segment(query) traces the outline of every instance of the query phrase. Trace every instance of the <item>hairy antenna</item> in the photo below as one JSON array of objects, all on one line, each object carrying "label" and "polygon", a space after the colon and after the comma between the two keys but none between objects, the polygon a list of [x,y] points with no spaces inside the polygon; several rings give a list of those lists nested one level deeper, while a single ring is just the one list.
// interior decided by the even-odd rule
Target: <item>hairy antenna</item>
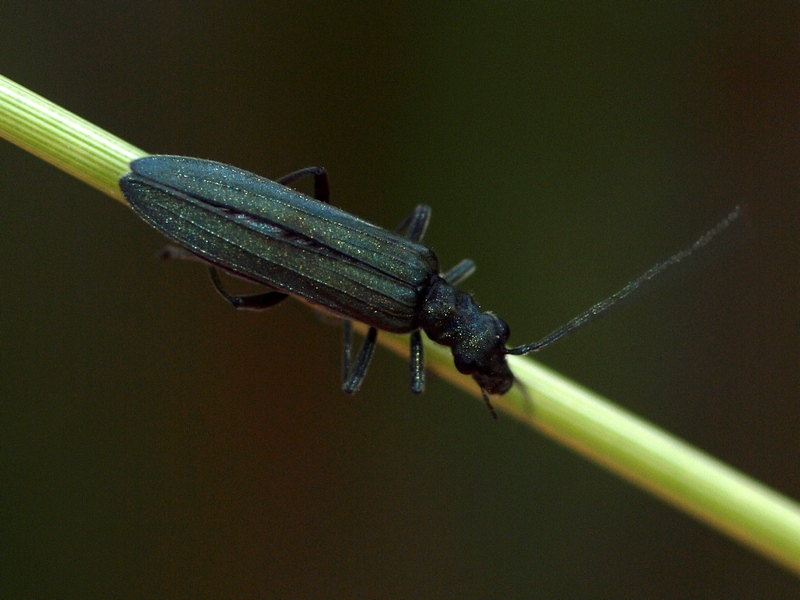
[{"label": "hairy antenna", "polygon": [[689,247],[675,254],[666,260],[653,266],[637,278],[630,282],[614,294],[596,304],[586,311],[537,342],[512,348],[506,350],[506,354],[515,355],[522,355],[538,350],[551,344],[569,333],[598,319],[602,316],[614,305],[637,290],[644,284],[657,276],[670,267],[678,263],[706,245],[741,215],[741,208],[738,206],[721,221],[705,233]]}]

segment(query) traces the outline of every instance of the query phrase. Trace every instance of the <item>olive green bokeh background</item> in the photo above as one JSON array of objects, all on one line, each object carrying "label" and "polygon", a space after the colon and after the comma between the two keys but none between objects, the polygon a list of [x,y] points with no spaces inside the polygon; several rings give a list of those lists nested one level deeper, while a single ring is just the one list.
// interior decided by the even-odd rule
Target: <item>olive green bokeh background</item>
[{"label": "olive green bokeh background", "polygon": [[[739,202],[747,220],[705,257],[602,322],[544,351],[539,359],[795,498],[800,497],[798,278],[799,16],[795,3],[603,3],[401,3],[385,8],[371,3],[239,2],[234,9],[199,3],[71,3],[62,7],[6,2],[0,20],[0,72],[148,151],[219,159],[273,177],[313,163],[330,169],[335,203],[376,223],[393,227],[420,201],[435,207],[427,239],[446,267],[468,255],[479,270],[463,287],[512,324],[513,343],[535,340],[694,238]],[[2,283],[0,335],[0,597],[248,597],[580,598],[786,597],[800,587],[789,574],[505,417],[494,424],[480,404],[431,377],[424,397],[408,394],[406,365],[381,350],[360,395],[350,399],[339,392],[339,333],[296,302],[263,314],[236,314],[214,294],[201,268],[150,260],[164,241],[123,207],[5,142],[0,145]]]}]

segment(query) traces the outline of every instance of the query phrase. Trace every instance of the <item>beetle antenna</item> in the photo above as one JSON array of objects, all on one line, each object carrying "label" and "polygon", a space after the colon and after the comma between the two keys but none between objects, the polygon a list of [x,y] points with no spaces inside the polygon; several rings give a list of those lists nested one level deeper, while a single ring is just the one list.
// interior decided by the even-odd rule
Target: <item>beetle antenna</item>
[{"label": "beetle antenna", "polygon": [[517,355],[523,355],[540,349],[549,345],[575,330],[597,320],[618,302],[632,293],[670,267],[678,263],[711,242],[713,238],[729,227],[729,225],[741,215],[741,208],[737,206],[725,218],[705,233],[689,247],[675,254],[666,260],[655,265],[612,295],[596,304],[564,325],[560,327],[539,341],[534,343],[520,346],[506,350],[506,354]]}]

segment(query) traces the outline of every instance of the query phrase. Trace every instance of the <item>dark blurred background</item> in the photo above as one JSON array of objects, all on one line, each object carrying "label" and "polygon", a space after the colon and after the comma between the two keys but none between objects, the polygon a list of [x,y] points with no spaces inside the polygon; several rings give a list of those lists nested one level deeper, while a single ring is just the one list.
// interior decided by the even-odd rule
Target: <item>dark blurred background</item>
[{"label": "dark blurred background", "polygon": [[[537,339],[687,243],[740,203],[747,218],[702,258],[608,319],[549,348],[538,359],[794,498],[800,497],[800,361],[798,271],[800,13],[796,2],[546,3],[241,2],[237,3],[115,2],[28,3],[6,0],[0,20],[0,73],[148,151],[214,158],[274,177],[307,165],[324,165],[331,173],[335,203],[381,225],[394,226],[420,201],[435,207],[427,240],[447,266],[468,255],[480,268],[464,287],[511,324],[514,344]],[[2,262],[0,364],[0,598],[68,597],[271,598],[678,598],[682,597],[785,598],[800,591],[790,574],[507,417],[494,424],[481,404],[431,376],[425,396],[409,394],[406,363],[381,349],[360,395],[350,399],[339,392],[339,333],[295,301],[263,314],[237,314],[214,293],[202,267],[153,261],[164,240],[124,207],[4,141],[0,146],[0,206]]]}]

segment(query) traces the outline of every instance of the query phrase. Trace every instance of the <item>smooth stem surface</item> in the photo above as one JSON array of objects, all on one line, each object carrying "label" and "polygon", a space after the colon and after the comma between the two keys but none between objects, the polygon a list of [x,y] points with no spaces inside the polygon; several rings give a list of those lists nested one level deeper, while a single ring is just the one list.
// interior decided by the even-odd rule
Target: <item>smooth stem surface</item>
[{"label": "smooth stem surface", "polygon": [[[527,390],[528,398],[517,387],[494,402],[504,413],[530,425],[646,490],[799,574],[800,570],[800,505],[648,423],[616,407],[608,401],[527,358],[509,357],[514,373]],[[117,182],[131,160],[146,153],[0,76],[0,135],[122,202]],[[479,391],[473,380],[458,373],[448,350],[425,339],[426,363],[442,377],[480,398]],[[408,355],[408,337],[380,333],[379,342],[404,356]],[[487,427],[495,426],[487,415]]]},{"label": "smooth stem surface", "polygon": [[143,151],[8,79],[0,75],[0,136],[119,201],[124,203],[118,184],[119,177],[128,171],[128,165],[135,158],[145,155]]},{"label": "smooth stem surface", "polygon": [[[509,356],[509,361],[516,377],[527,390],[527,398],[516,385],[507,395],[492,398],[493,403],[501,412],[527,424],[665,501],[781,564],[800,575],[800,506],[794,501],[636,416],[616,406],[606,399],[526,357]],[[425,362],[431,370],[469,393],[482,402],[478,387],[472,379],[455,371],[450,351],[425,339]],[[408,356],[408,337],[381,332],[377,341],[403,356]],[[357,324],[356,329],[363,334],[366,328]]]}]

